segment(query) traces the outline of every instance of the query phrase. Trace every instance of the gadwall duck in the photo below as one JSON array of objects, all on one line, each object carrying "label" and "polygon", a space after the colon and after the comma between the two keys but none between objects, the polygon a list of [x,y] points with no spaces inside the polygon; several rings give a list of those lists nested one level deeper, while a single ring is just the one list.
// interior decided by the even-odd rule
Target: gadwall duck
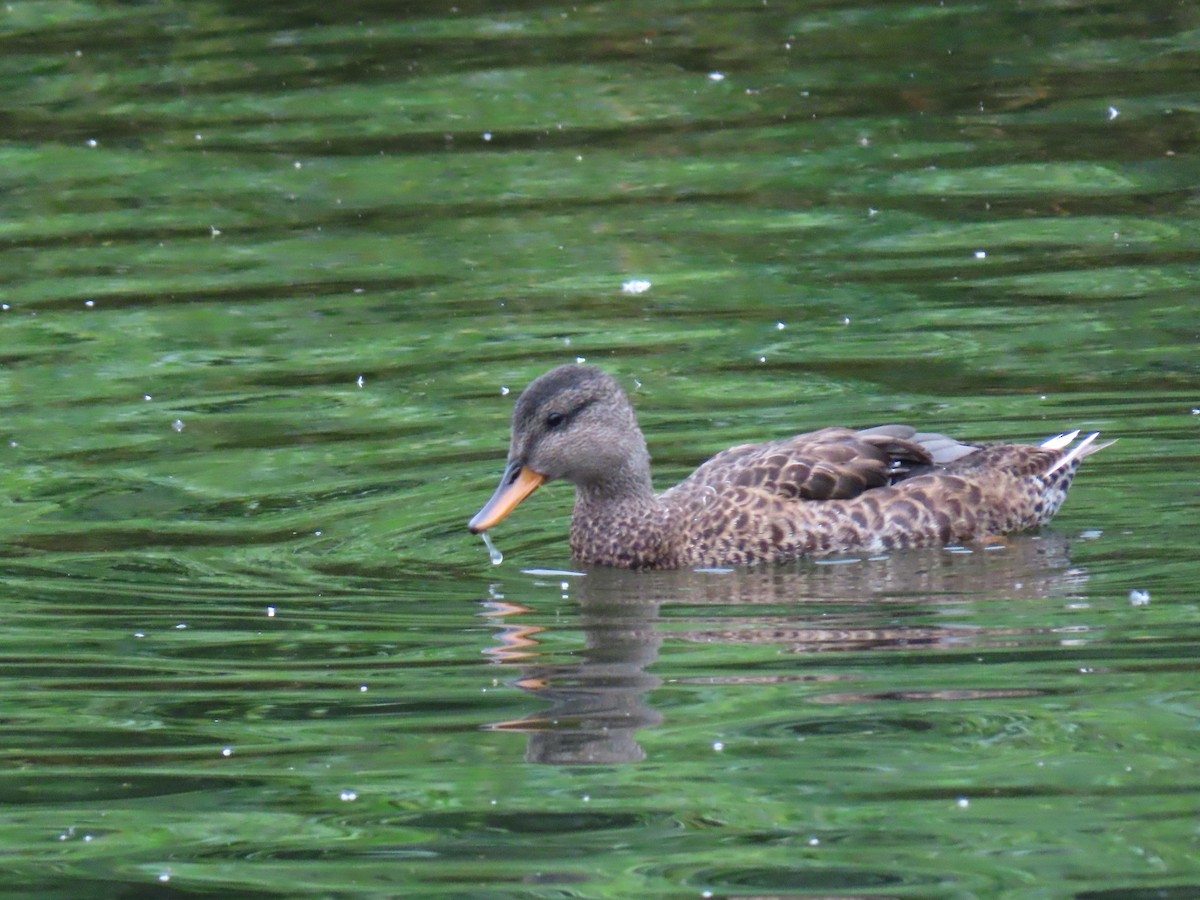
[{"label": "gadwall duck", "polygon": [[1059,510],[1082,459],[1104,448],[1093,434],[1074,444],[1078,431],[1053,437],[1038,446],[1015,444],[971,445],[897,424],[862,430],[834,427],[766,443],[737,446],[715,455],[677,486],[656,495],[652,487],[648,449],[628,397],[613,377],[589,365],[564,365],[537,378],[522,393],[515,406],[508,463],[495,494],[468,524],[474,534],[494,527],[543,482],[564,478],[577,488],[569,545],[582,563],[642,569],[737,565],[852,552],[879,553],[905,548],[981,540],[1044,525]]}]

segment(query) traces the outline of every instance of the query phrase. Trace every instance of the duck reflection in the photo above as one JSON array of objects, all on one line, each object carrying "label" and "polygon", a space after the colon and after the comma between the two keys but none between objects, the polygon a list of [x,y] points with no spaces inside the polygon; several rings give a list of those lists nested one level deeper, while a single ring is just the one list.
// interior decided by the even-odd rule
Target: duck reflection
[{"label": "duck reflection", "polygon": [[[988,548],[943,548],[909,551],[888,557],[725,570],[635,572],[595,567],[570,582],[580,615],[569,624],[582,628],[585,644],[569,664],[550,660],[538,638],[555,627],[546,617],[508,597],[485,604],[497,628],[497,645],[486,651],[498,665],[515,670],[510,683],[550,704],[549,709],[520,719],[492,724],[491,729],[524,732],[530,737],[525,758],[532,762],[563,765],[631,763],[646,756],[636,739],[637,730],[660,724],[663,716],[649,705],[648,697],[662,681],[646,669],[656,662],[663,639],[706,643],[776,645],[780,653],[881,652],[918,648],[955,649],[1020,645],[1045,629],[965,627],[960,623],[930,624],[930,611],[985,601],[1039,600],[1080,596],[1087,579],[1086,571],[1071,566],[1067,541],[1059,536],[1022,536]],[[755,683],[818,678],[843,681],[853,676],[776,671],[758,674],[727,674],[704,678],[705,683]],[[841,701],[855,697],[841,692]]]}]

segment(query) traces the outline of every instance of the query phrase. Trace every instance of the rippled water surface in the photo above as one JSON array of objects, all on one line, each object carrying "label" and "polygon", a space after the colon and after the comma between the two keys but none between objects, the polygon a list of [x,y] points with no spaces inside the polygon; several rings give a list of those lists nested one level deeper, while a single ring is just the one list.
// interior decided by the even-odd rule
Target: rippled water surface
[{"label": "rippled water surface", "polygon": [[[0,850],[8,893],[33,896],[613,896],[1195,897],[1200,891],[1200,611],[1196,538],[1200,500],[1200,104],[1200,15],[1192,4],[730,3],[489,4],[16,2],[0,8],[0,791]],[[1002,545],[745,570],[640,574],[575,568],[566,547],[571,489],[548,485],[493,533],[507,560],[497,568],[464,525],[495,487],[515,393],[542,370],[580,357],[607,368],[632,391],[663,487],[724,446],[825,426],[904,421],[974,439],[1037,439],[1078,427],[1119,440],[1086,464],[1053,528]]]}]

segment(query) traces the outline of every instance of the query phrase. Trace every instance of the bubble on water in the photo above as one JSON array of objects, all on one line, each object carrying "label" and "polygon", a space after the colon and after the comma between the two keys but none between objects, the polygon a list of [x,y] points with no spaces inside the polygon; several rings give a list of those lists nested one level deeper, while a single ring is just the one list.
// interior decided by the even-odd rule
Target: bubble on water
[{"label": "bubble on water", "polygon": [[621,288],[622,292],[628,294],[640,294],[650,290],[652,284],[649,280],[641,279],[632,279],[622,283]]},{"label": "bubble on water", "polygon": [[352,790],[344,790],[340,792],[339,797],[343,802],[351,802],[357,799],[357,793]]},{"label": "bubble on water", "polygon": [[503,561],[503,554],[495,545],[492,541],[487,531],[483,531],[481,534],[482,539],[488,551],[492,564],[499,566]]},{"label": "bubble on water", "polygon": [[1142,590],[1135,589],[1130,591],[1129,596],[1129,601],[1132,606],[1140,606],[1149,605],[1151,598],[1150,592]]}]

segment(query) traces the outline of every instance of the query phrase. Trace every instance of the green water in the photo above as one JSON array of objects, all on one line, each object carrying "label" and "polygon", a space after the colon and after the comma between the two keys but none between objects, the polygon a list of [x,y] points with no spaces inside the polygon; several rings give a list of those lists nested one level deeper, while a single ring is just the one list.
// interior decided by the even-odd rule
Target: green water
[{"label": "green water", "polygon": [[[1200,502],[1200,103],[1200,14],[1192,4],[743,3],[437,4],[15,2],[0,7],[0,863],[10,896],[789,896],[1185,898],[1200,894],[1200,610],[1195,530]],[[464,525],[496,486],[515,392],[543,370],[580,356],[618,375],[638,405],[662,487],[723,447],[828,425],[904,421],[967,438],[1034,440],[1079,427],[1119,441],[1087,462],[1052,529],[994,550],[719,573],[576,572],[566,546],[571,490],[548,485],[493,533],[507,560],[496,568]]]}]

